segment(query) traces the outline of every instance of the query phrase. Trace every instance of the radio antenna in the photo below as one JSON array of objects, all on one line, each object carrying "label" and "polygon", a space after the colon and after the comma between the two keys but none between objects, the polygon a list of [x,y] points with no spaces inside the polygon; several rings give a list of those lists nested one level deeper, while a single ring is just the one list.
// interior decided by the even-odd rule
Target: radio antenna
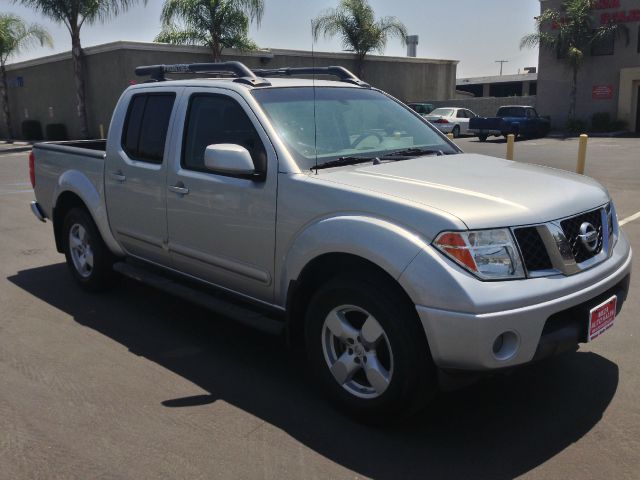
[{"label": "radio antenna", "polygon": [[318,161],[317,138],[317,128],[316,105],[316,96],[315,79],[316,75],[315,70],[314,40],[313,31],[313,20],[310,21],[311,29],[311,43],[312,65],[313,69],[312,80],[313,102],[313,110],[314,132],[314,142],[315,164],[315,170],[316,176],[318,173]]}]

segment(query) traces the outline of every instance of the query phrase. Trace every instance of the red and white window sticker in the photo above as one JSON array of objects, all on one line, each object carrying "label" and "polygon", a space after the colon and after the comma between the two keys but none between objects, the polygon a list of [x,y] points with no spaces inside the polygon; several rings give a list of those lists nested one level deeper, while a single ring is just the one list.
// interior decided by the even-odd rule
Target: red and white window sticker
[{"label": "red and white window sticker", "polygon": [[617,296],[614,295],[604,302],[590,310],[590,316],[588,336],[588,342],[599,336],[611,327],[613,326],[616,314],[617,300]]}]

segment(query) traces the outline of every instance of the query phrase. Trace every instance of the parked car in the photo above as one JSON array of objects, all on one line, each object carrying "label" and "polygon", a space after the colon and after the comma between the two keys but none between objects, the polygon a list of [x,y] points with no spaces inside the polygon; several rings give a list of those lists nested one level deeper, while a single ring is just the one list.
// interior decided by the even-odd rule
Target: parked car
[{"label": "parked car", "polygon": [[443,133],[453,133],[454,138],[457,138],[461,135],[469,134],[469,120],[478,116],[475,113],[468,109],[452,107],[436,108],[428,116],[424,117]]},{"label": "parked car", "polygon": [[[112,285],[117,272],[264,330],[283,333],[297,351],[306,352],[310,370],[309,379],[340,407],[366,422],[388,421],[423,408],[438,389],[439,372],[495,372],[533,362],[592,340],[612,326],[628,292],[632,253],[627,237],[619,228],[614,203],[606,189],[593,179],[567,172],[475,154],[465,154],[412,109],[339,67],[251,70],[239,62],[139,67],[136,71],[155,80],[127,88],[114,110],[107,141],[48,142],[35,145],[28,162],[36,199],[30,206],[37,219],[52,221],[56,248],[65,255],[71,276],[85,290],[100,291]],[[166,81],[164,74],[224,72],[235,77]],[[281,78],[311,73],[336,75],[339,81]]]},{"label": "parked car", "polygon": [[433,105],[429,103],[408,103],[407,105],[417,112],[418,113],[422,115],[426,115],[430,113],[435,109],[434,105]]},{"label": "parked car", "polygon": [[530,106],[504,106],[499,108],[495,117],[489,118],[477,117],[471,120],[469,125],[470,131],[478,136],[481,142],[486,141],[489,136],[506,136],[510,134],[514,134],[516,139],[520,136],[533,138],[540,137],[544,137],[550,132],[550,121],[546,118],[539,116],[535,108]]}]

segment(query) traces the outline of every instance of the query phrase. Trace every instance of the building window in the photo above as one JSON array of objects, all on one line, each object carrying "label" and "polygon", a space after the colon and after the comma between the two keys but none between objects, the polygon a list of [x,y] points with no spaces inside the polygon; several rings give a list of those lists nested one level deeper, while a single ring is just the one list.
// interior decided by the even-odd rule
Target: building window
[{"label": "building window", "polygon": [[490,84],[490,96],[495,97],[499,97],[522,96],[522,82],[510,82],[506,83]]},{"label": "building window", "polygon": [[602,56],[613,55],[615,50],[615,35],[612,33],[597,41],[591,45],[591,56]]},{"label": "building window", "polygon": [[638,29],[638,41],[637,50],[639,54],[640,52],[640,26]]},{"label": "building window", "polygon": [[531,82],[530,84],[529,91],[529,95],[533,96],[537,95],[537,82]]}]

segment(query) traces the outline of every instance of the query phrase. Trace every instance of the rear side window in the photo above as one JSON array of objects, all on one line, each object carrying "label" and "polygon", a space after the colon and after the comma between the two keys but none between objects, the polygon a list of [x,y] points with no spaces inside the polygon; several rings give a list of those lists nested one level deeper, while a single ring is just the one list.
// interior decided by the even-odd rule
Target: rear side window
[{"label": "rear side window", "polygon": [[129,157],[136,160],[158,164],[162,163],[169,122],[175,99],[175,93],[162,93],[160,94],[144,94],[134,96],[130,103],[123,131],[122,146]]}]

